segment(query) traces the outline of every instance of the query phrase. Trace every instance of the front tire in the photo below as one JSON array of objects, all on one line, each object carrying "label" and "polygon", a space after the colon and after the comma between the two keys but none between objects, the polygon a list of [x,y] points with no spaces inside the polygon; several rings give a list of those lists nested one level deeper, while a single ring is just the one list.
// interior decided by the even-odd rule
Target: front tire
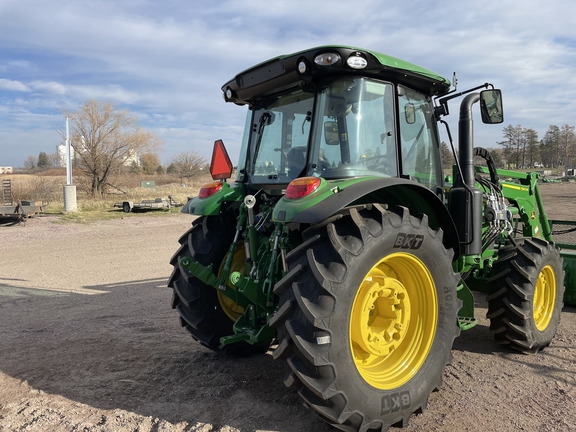
[{"label": "front tire", "polygon": [[405,207],[391,212],[376,204],[352,209],[304,232],[304,243],[287,255],[288,273],[275,287],[275,293],[280,296],[279,310],[269,323],[278,329],[279,344],[273,357],[286,359],[291,371],[284,384],[295,385],[306,404],[316,410],[325,421],[344,430],[386,430],[391,426],[406,426],[409,416],[424,410],[430,393],[440,387],[444,368],[450,360],[453,341],[458,334],[457,315],[459,307],[456,290],[459,278],[452,270],[452,253],[442,245],[442,231],[429,228],[426,216],[412,217]]},{"label": "front tire", "polygon": [[493,267],[493,275],[489,280],[490,293],[487,297],[489,307],[487,317],[491,321],[490,330],[498,342],[527,353],[534,353],[550,344],[556,333],[563,305],[564,285],[564,276],[561,256],[558,248],[551,242],[536,238],[522,238],[507,242],[499,251],[499,257]]}]

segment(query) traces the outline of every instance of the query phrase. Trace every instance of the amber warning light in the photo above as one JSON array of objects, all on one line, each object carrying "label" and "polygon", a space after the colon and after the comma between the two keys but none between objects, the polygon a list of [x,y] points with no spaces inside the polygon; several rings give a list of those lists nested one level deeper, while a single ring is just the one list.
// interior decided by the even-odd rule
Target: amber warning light
[{"label": "amber warning light", "polygon": [[222,140],[217,140],[214,144],[210,168],[211,177],[215,180],[220,180],[230,178],[233,170],[233,166],[227,152]]}]

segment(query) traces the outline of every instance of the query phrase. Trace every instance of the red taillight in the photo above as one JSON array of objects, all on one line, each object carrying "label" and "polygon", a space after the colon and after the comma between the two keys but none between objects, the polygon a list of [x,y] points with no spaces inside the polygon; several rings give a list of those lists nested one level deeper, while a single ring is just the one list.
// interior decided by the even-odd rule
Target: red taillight
[{"label": "red taillight", "polygon": [[214,194],[224,187],[222,182],[212,182],[203,185],[200,190],[199,193],[198,197],[201,198],[206,198],[213,195]]},{"label": "red taillight", "polygon": [[317,177],[304,177],[302,178],[298,178],[292,181],[287,187],[285,197],[288,199],[296,199],[304,197],[312,193],[317,190],[321,183],[321,179]]}]

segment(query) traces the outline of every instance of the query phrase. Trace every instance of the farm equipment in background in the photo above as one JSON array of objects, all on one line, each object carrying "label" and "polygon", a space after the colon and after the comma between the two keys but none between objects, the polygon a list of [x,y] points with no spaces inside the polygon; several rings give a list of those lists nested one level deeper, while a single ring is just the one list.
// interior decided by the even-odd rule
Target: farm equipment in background
[{"label": "farm equipment in background", "polygon": [[[303,402],[333,426],[349,431],[386,430],[391,426],[406,426],[410,416],[425,409],[430,392],[440,387],[445,365],[450,361],[452,343],[461,331],[475,326],[473,289],[488,291],[490,329],[496,340],[524,352],[535,352],[547,346],[554,337],[563,305],[564,276],[561,252],[552,239],[550,227],[539,196],[536,176],[496,171],[487,150],[473,148],[472,107],[479,102],[483,122],[495,125],[503,121],[501,93],[488,83],[459,93],[445,77],[413,64],[375,52],[349,47],[325,46],[275,58],[244,71],[222,87],[225,101],[249,107],[235,183],[227,183],[233,167],[222,141],[216,141],[210,170],[215,181],[203,186],[181,211],[199,216],[179,241],[181,246],[170,261],[174,268],[168,284],[173,290],[172,306],[179,311],[181,324],[203,345],[220,352],[244,354],[265,351],[274,343],[273,356],[290,366],[284,384],[296,387]],[[452,186],[444,183],[438,125],[444,124],[452,145],[449,127],[442,117],[449,114],[448,101],[460,96],[458,155]],[[485,157],[488,167],[473,167],[474,155]],[[570,285],[566,299],[573,301],[576,287]],[[500,181],[503,174],[514,181]]]},{"label": "farm equipment in background", "polygon": [[174,199],[169,194],[168,199],[156,198],[152,200],[143,200],[140,202],[126,201],[115,203],[112,205],[116,208],[121,208],[125,213],[129,213],[134,210],[152,210],[169,209],[172,207],[178,207],[183,205],[179,201]]},{"label": "farm equipment in background", "polygon": [[43,210],[42,206],[36,205],[34,201],[24,200],[15,200],[12,193],[12,187],[11,180],[7,179],[2,179],[2,188],[1,192],[2,196],[2,201],[0,205],[0,218],[6,218],[15,219],[18,221],[22,221],[29,217],[42,212]]}]

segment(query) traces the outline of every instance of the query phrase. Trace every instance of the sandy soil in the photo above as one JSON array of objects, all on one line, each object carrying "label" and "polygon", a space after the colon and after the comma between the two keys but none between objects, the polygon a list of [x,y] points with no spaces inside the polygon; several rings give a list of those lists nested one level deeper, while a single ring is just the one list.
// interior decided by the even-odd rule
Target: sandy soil
[{"label": "sandy soil", "polygon": [[[0,226],[0,431],[231,431],[326,432],[333,430],[300,404],[298,396],[282,384],[284,365],[274,361],[270,353],[246,358],[226,358],[201,347],[179,326],[177,313],[170,308],[171,291],[165,286],[172,267],[167,262],[177,247],[177,239],[190,226],[191,218],[185,215],[130,215],[120,220],[104,221],[89,225],[59,224],[55,217],[37,217],[20,226]],[[576,430],[576,308],[565,307],[557,336],[549,348],[536,355],[518,354],[495,344],[489,332],[484,297],[477,295],[478,325],[455,341],[453,363],[445,369],[443,390],[432,394],[425,414],[412,417],[407,431],[563,431]],[[576,219],[576,184],[547,184],[541,188],[551,218]]]}]

